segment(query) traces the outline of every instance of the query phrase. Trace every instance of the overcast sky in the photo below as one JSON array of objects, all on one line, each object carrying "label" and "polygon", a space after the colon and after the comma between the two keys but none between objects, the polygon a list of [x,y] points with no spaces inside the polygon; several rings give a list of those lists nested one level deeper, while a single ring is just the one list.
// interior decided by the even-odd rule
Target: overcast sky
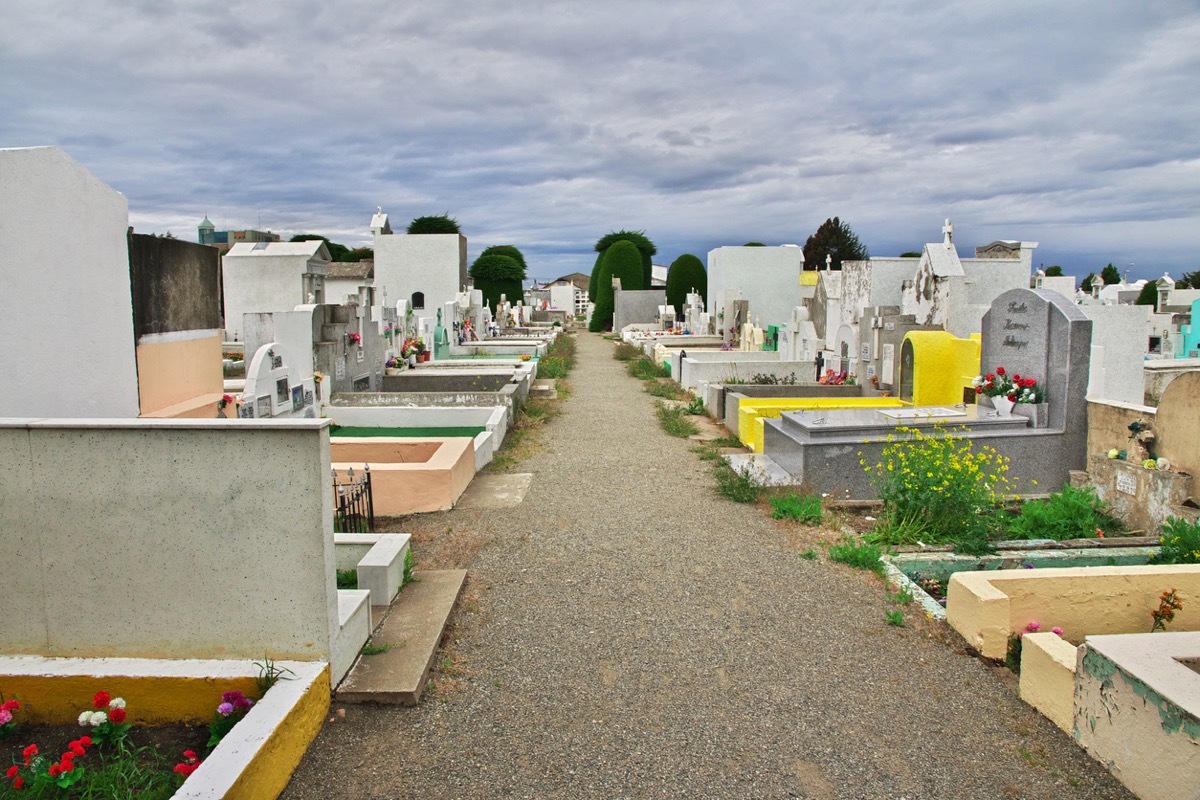
[{"label": "overcast sky", "polygon": [[1039,241],[1034,263],[1061,264],[1079,277],[1111,261],[1139,278],[1200,270],[1200,9],[1195,2],[928,2],[526,2],[228,2],[4,0],[0,7],[0,147],[57,144],[128,198],[134,228],[193,240],[205,212],[221,230],[260,227],[284,234],[314,231],[351,246],[369,242],[369,217],[381,205],[399,231],[415,216],[448,212],[460,221],[473,257],[490,244],[516,244],[540,279],[592,268],[595,239],[616,228],[644,229],[659,248],[656,263],[748,241],[801,244],[829,216],[839,215],[877,256],[895,255],[941,238],[943,218],[952,218],[961,255],[997,238]]}]

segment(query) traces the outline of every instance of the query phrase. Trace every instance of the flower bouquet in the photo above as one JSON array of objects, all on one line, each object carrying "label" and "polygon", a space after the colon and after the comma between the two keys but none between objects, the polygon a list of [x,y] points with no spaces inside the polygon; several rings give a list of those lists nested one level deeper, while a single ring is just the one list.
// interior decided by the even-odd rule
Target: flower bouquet
[{"label": "flower bouquet", "polygon": [[1004,366],[997,366],[995,371],[974,377],[972,383],[977,395],[983,395],[993,398],[1005,398],[1014,403],[1036,403],[1045,402],[1044,392],[1037,384],[1036,378],[1023,377],[1015,373],[1009,377]]}]

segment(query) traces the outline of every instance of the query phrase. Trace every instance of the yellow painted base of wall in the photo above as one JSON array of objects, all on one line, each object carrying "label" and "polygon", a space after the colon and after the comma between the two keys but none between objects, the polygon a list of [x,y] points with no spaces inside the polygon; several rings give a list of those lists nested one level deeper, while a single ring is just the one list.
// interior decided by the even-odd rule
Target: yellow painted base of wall
[{"label": "yellow painted base of wall", "polygon": [[[231,661],[124,659],[55,659],[15,656],[0,658],[0,689],[6,698],[21,700],[18,722],[75,723],[80,712],[91,708],[94,694],[102,689],[125,699],[130,723],[211,722],[222,692],[237,689],[254,697],[259,669],[249,662]],[[270,800],[280,795],[328,714],[331,693],[330,672],[326,662],[274,662],[289,672],[265,694],[175,794],[175,799],[224,798],[228,800]]]},{"label": "yellow painted base of wall", "polygon": [[1074,699],[1077,647],[1053,632],[1026,633],[1023,637],[1020,679],[1020,695],[1023,700],[1038,710],[1066,733],[1072,734],[1074,723]]},{"label": "yellow painted base of wall", "polygon": [[[905,337],[905,344],[911,344],[914,356],[913,393],[912,403],[916,406],[957,404],[963,402],[964,391],[970,388],[972,379],[980,374],[981,339],[977,333],[968,339],[961,339],[943,331],[911,331]],[[988,369],[994,369],[996,365],[988,365]]]},{"label": "yellow painted base of wall", "polygon": [[763,452],[764,420],[778,417],[785,412],[820,409],[897,408],[907,405],[897,398],[877,397],[798,397],[794,398],[745,398],[740,401],[738,407],[739,439],[755,453]]}]

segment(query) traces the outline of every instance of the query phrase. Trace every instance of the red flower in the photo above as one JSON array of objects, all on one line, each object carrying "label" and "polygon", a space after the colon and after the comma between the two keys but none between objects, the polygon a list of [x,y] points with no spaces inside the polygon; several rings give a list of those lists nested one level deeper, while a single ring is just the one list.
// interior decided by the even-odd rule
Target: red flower
[{"label": "red flower", "polygon": [[192,750],[185,750],[183,753],[184,758],[188,759],[190,763],[194,763],[197,758],[197,754]]},{"label": "red flower", "polygon": [[62,761],[64,764],[68,762],[73,761],[77,754],[73,751],[68,751],[63,753],[62,757]]},{"label": "red flower", "polygon": [[37,755],[39,751],[36,744],[31,744],[24,749],[23,756],[27,765],[33,757]]},{"label": "red flower", "polygon": [[112,699],[110,694],[105,691],[98,691],[93,698],[93,705],[95,709],[104,709]]},{"label": "red flower", "polygon": [[11,712],[20,709],[20,702],[14,699],[4,702],[1,706],[0,704],[0,709]]},{"label": "red flower", "polygon": [[974,388],[977,394],[982,394],[983,390],[982,386],[978,386]]},{"label": "red flower", "polygon": [[987,382],[991,382],[995,379],[995,375],[992,373],[987,373],[985,376]]},{"label": "red flower", "polygon": [[24,782],[22,777],[19,776],[13,779],[13,789],[19,789],[23,788]]},{"label": "red flower", "polygon": [[119,724],[124,722],[126,718],[126,710],[122,708],[114,708],[109,710],[108,715],[110,721],[116,724]]},{"label": "red flower", "polygon": [[14,764],[6,771],[6,777],[11,779],[16,777],[18,773],[18,766]]},{"label": "red flower", "polygon": [[1005,368],[1001,367],[997,367],[996,370],[996,374],[1003,376],[1006,374]]},{"label": "red flower", "polygon": [[65,760],[59,765],[61,773],[69,773],[75,769],[74,762]]},{"label": "red flower", "polygon": [[78,741],[83,747],[88,747],[92,745],[92,740],[90,736],[86,736],[81,737]]},{"label": "red flower", "polygon": [[49,777],[57,777],[62,771],[60,765],[56,763],[50,766],[48,771]]}]

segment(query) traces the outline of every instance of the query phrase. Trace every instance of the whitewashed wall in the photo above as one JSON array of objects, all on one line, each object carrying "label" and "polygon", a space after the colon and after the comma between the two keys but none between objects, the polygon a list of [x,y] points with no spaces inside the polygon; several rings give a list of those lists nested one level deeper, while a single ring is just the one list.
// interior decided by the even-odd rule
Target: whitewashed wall
[{"label": "whitewashed wall", "polygon": [[374,284],[379,297],[386,288],[389,301],[403,300],[410,301],[414,292],[422,292],[424,296],[424,309],[415,309],[416,317],[436,318],[436,311],[448,302],[454,302],[468,280],[466,261],[467,239],[459,234],[393,235],[377,234],[374,238],[375,267]]},{"label": "whitewashed wall", "polygon": [[[748,247],[726,246],[709,251],[707,260],[708,282],[708,297],[716,299],[718,306],[710,310],[715,313],[723,308],[725,293],[741,289],[741,298],[749,301],[749,322],[759,319],[763,327],[772,324],[785,325],[790,318],[791,311],[800,301],[799,275],[803,266],[803,253],[800,247]],[[729,325],[730,309],[722,309],[726,312],[725,325]]]},{"label": "whitewashed wall", "polygon": [[0,606],[6,615],[0,653],[53,656],[116,657],[330,659],[339,626],[334,581],[328,421],[139,420],[119,421],[51,420],[28,424],[0,419],[0,460],[7,472],[0,489],[0,559],[7,575],[22,579],[0,581]]},{"label": "whitewashed wall", "polygon": [[5,376],[17,389],[0,391],[0,417],[137,417],[139,407],[127,237],[128,215],[127,200],[56,146],[0,150],[0,314],[0,339],[3,343]]}]

